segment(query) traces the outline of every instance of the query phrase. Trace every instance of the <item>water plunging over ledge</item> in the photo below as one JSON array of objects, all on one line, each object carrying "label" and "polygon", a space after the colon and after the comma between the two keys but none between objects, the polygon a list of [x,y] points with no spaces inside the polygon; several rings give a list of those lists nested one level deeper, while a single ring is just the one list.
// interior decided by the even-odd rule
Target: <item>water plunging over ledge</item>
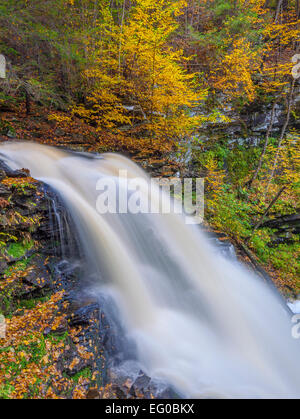
[{"label": "water plunging over ledge", "polygon": [[94,280],[93,287],[95,292],[112,299],[118,308],[118,320],[129,342],[135,342],[137,359],[149,376],[169,382],[185,397],[300,397],[300,342],[291,336],[292,323],[278,295],[258,278],[236,263],[226,259],[212,247],[207,238],[196,226],[186,225],[180,215],[138,214],[99,214],[96,209],[97,190],[96,183],[102,176],[116,179],[119,169],[125,169],[131,178],[142,177],[149,183],[148,176],[136,165],[124,157],[114,154],[98,156],[78,154],[32,143],[13,143],[0,145],[0,155],[12,169],[27,167],[33,176],[52,187],[59,195],[68,209],[76,226],[89,270]]}]

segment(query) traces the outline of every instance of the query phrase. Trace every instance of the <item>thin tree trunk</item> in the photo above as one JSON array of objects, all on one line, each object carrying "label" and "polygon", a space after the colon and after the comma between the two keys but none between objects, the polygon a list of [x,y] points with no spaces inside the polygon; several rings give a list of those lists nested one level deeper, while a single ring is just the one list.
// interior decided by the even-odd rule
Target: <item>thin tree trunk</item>
[{"label": "thin tree trunk", "polygon": [[[267,147],[269,140],[270,134],[273,127],[275,114],[275,108],[277,103],[276,99],[273,104],[270,123],[267,131],[263,151],[260,158],[257,168],[252,178],[249,183],[249,188],[251,188],[254,181],[255,181],[262,166],[263,160],[266,153]],[[283,0],[278,0],[276,11],[274,19],[274,22],[277,23],[281,6],[282,6]],[[278,55],[277,53],[276,68],[278,67]],[[268,0],[267,0],[265,6],[266,7],[268,7]],[[263,62],[265,58],[265,56],[264,55],[262,58]],[[274,74],[274,81],[275,79],[275,72]],[[263,64],[262,62],[262,66],[263,68]]]},{"label": "thin tree trunk", "polygon": [[293,98],[294,89],[295,85],[295,79],[293,79],[290,91],[288,102],[288,106],[286,119],[282,129],[278,144],[276,153],[273,165],[268,183],[266,189],[266,194],[267,192],[274,175],[277,166],[279,155],[281,149],[282,141],[283,141],[286,130],[289,123],[290,117]]},{"label": "thin tree trunk", "polygon": [[118,59],[119,63],[119,79],[121,75],[121,51],[122,39],[121,39],[123,35],[123,27],[125,15],[126,1],[127,0],[124,0],[122,13],[121,24],[121,31],[119,45],[119,55]]},{"label": "thin tree trunk", "polygon": [[271,131],[273,127],[275,114],[275,110],[277,102],[278,101],[275,101],[272,108],[271,118],[266,135],[266,137],[262,154],[261,155],[257,168],[249,184],[249,188],[251,188],[253,183],[256,179],[261,168],[263,163],[264,157],[265,156],[268,144]]},{"label": "thin tree trunk", "polygon": [[275,15],[274,22],[277,23],[278,21],[279,16],[280,12],[283,2],[283,0],[279,0],[277,4],[276,12]]},{"label": "thin tree trunk", "polygon": [[[151,94],[151,106],[150,121],[152,127],[153,125],[153,121],[154,103],[154,94],[156,78],[156,40],[155,43],[153,50],[153,58],[152,73],[153,81],[152,79]],[[150,142],[151,146],[153,143],[153,131],[151,128],[151,133]]]}]

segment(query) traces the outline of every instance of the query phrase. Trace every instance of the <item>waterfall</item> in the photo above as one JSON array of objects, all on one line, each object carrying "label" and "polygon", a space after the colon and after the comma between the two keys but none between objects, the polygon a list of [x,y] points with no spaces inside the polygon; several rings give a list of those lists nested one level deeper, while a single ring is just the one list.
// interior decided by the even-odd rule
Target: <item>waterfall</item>
[{"label": "waterfall", "polygon": [[[119,321],[129,341],[134,341],[138,360],[148,375],[168,382],[184,397],[273,397],[300,397],[300,344],[291,334],[292,322],[278,295],[265,283],[236,262],[230,260],[218,253],[198,226],[186,225],[182,216],[174,214],[100,214],[96,208],[97,195],[96,184],[102,178],[118,179],[119,170],[126,170],[131,178],[143,178],[147,184],[151,182],[146,173],[127,158],[114,154],[95,156],[83,153],[75,153],[31,143],[8,143],[0,146],[0,155],[12,169],[29,168],[32,176],[44,182],[56,191],[68,209],[78,233],[88,266],[94,277],[94,289],[109,296],[118,307]],[[123,187],[119,180],[118,188]]]}]

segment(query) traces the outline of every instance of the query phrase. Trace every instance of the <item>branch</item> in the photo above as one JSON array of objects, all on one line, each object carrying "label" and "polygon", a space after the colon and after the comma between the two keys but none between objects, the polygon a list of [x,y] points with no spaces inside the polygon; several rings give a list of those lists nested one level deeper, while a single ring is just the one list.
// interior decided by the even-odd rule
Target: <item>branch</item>
[{"label": "branch", "polygon": [[266,217],[273,205],[274,205],[281,195],[286,188],[286,186],[283,186],[278,192],[276,196],[273,199],[264,213],[260,219],[254,227],[253,231],[250,237],[251,238],[256,230],[260,227],[263,222],[265,217]]}]

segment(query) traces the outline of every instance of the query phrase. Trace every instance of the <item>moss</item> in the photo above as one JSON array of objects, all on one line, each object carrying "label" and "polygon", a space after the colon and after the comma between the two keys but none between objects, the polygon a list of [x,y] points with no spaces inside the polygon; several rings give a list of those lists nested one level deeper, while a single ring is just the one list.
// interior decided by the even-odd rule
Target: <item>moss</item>
[{"label": "moss", "polygon": [[[15,130],[13,126],[9,121],[1,119],[0,122],[0,134],[7,135],[8,132],[14,133],[15,135]],[[9,96],[7,96],[2,93],[0,97],[0,100],[2,100],[5,98],[9,98]]]},{"label": "moss", "polygon": [[62,342],[66,342],[69,337],[69,333],[70,332],[66,331],[62,334],[61,334],[57,332],[52,332],[47,335],[47,340],[49,340],[52,344],[56,344]]},{"label": "moss", "polygon": [[24,272],[28,267],[33,257],[34,256],[32,256],[28,258],[24,258],[23,260],[16,262],[11,266],[4,272],[4,276],[7,278],[16,273]]},{"label": "moss", "polygon": [[17,305],[17,308],[32,309],[39,303],[41,302],[43,303],[48,301],[50,297],[51,296],[47,295],[46,296],[38,298],[34,298],[27,300],[20,300]]},{"label": "moss", "polygon": [[23,257],[33,246],[33,241],[28,241],[30,242],[19,242],[10,244],[7,250],[7,254],[12,257],[18,259]]},{"label": "moss", "polygon": [[79,383],[78,382],[81,377],[87,379],[91,380],[92,378],[92,372],[90,368],[88,367],[80,371],[72,377],[72,379],[75,383]]},{"label": "moss", "polygon": [[30,399],[35,398],[39,395],[40,389],[39,389],[42,382],[43,381],[39,378],[37,377],[35,378],[36,380],[34,384],[32,384],[28,385],[28,392],[24,394],[24,399]]},{"label": "moss", "polygon": [[[4,353],[12,351],[15,353],[16,359],[14,362],[6,361],[2,364],[2,373],[9,377],[6,381],[7,382],[0,387],[0,399],[7,399],[11,398],[11,395],[15,389],[13,385],[14,379],[18,375],[23,373],[31,364],[39,364],[47,352],[45,339],[43,335],[35,336],[30,334],[24,338],[23,342],[15,347],[9,346],[0,349],[0,353]],[[28,386],[28,392],[22,398],[31,398],[38,395],[39,390],[39,386],[41,382],[39,377],[35,377],[35,382],[34,382]]]},{"label": "moss", "polygon": [[16,262],[12,265],[4,272],[2,281],[0,281],[0,310],[7,316],[11,316],[18,307],[19,307],[18,296],[23,287],[22,282],[20,279],[20,275],[22,278],[26,273],[31,261],[34,256],[29,257],[31,258],[24,259],[20,261]]},{"label": "moss", "polygon": [[7,246],[7,243],[10,242],[17,242],[18,238],[15,236],[8,233],[2,232],[0,232],[0,251],[3,252]]},{"label": "moss", "polygon": [[[46,343],[43,334],[40,334],[38,340],[33,341],[29,343],[25,343],[18,346],[15,350],[17,354],[21,352],[26,352],[30,354],[30,358],[30,363],[38,363],[46,354],[47,353],[46,348]],[[34,339],[34,335],[28,335],[26,338],[27,341]],[[29,362],[29,361],[23,361],[27,363]]]},{"label": "moss", "polygon": [[11,317],[15,307],[14,306],[14,300],[11,292],[10,291],[5,294],[0,293],[0,310],[1,314],[2,314],[9,318]]},{"label": "moss", "polygon": [[5,384],[0,386],[0,399],[10,399],[10,396],[13,391],[14,391],[14,386],[13,386],[9,384]]}]

